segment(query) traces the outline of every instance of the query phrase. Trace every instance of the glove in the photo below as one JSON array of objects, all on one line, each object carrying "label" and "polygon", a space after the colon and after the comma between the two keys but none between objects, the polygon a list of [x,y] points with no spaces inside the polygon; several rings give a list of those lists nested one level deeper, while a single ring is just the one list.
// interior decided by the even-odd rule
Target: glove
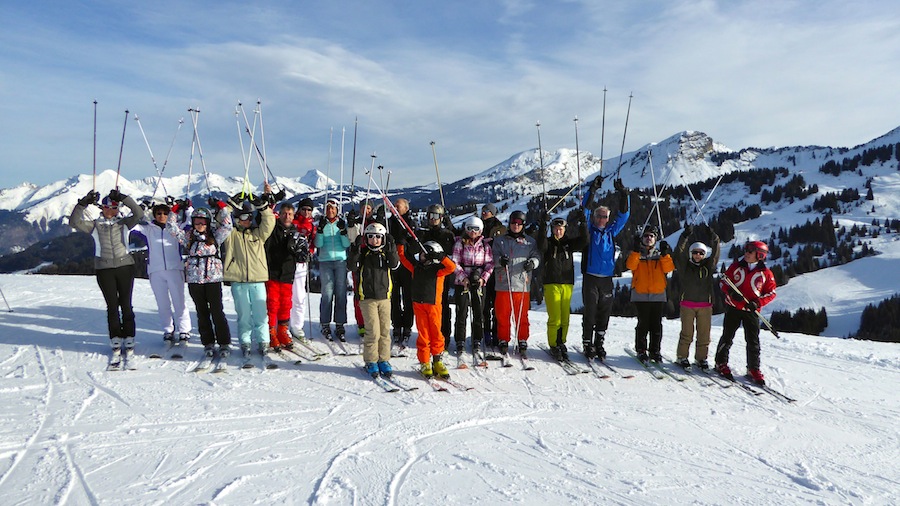
[{"label": "glove", "polygon": [[347,225],[346,221],[342,218],[339,218],[336,223],[336,225],[338,229],[342,235],[346,235],[347,233]]},{"label": "glove", "polygon": [[759,309],[759,305],[755,302],[753,301],[749,301],[745,306],[746,311],[755,312]]},{"label": "glove", "polygon": [[541,211],[540,218],[540,222],[543,223],[549,223],[550,219],[550,214],[546,211]]},{"label": "glove", "polygon": [[322,234],[327,223],[326,217],[322,216],[319,220],[317,227],[317,232],[318,234]]},{"label": "glove", "polygon": [[743,298],[742,294],[729,285],[727,285],[727,295],[733,299],[742,300]]},{"label": "glove", "polygon": [[93,190],[88,192],[85,196],[79,199],[77,203],[83,207],[86,207],[99,201],[99,193]]},{"label": "glove", "polygon": [[694,228],[692,225],[686,224],[684,227],[684,232],[685,236],[689,236],[692,235]]},{"label": "glove", "polygon": [[170,207],[175,203],[175,198],[172,196],[166,196],[164,199],[165,203]]},{"label": "glove", "polygon": [[532,236],[536,234],[538,232],[539,228],[537,224],[533,223],[530,223],[526,226],[524,231],[526,235]]},{"label": "glove", "polygon": [[534,270],[536,266],[534,260],[532,259],[528,259],[524,264],[524,269],[526,272],[530,272]]},{"label": "glove", "polygon": [[384,223],[385,221],[385,210],[383,206],[381,206],[376,210],[375,214],[375,218],[377,222]]},{"label": "glove", "polygon": [[359,214],[355,209],[351,209],[346,215],[346,222],[350,227],[354,226],[359,223],[361,218]]},{"label": "glove", "polygon": [[640,252],[642,247],[643,247],[642,238],[640,235],[636,235],[634,239],[633,247],[633,251]]},{"label": "glove", "polygon": [[499,264],[503,267],[507,267],[509,264],[509,256],[507,255],[503,255],[500,257]]},{"label": "glove", "polygon": [[601,188],[604,177],[599,175],[595,177],[595,178],[591,183],[589,191],[593,194],[598,190]]},{"label": "glove", "polygon": [[672,250],[671,249],[670,245],[664,240],[659,243],[659,249],[661,256],[670,255]]},{"label": "glove", "polygon": [[140,202],[140,207],[145,211],[149,210],[153,205],[152,201],[148,200],[144,200]]},{"label": "glove", "polygon": [[452,230],[453,226],[452,221],[449,215],[445,213],[443,217],[443,224],[448,230]]},{"label": "glove", "polygon": [[622,179],[616,179],[614,182],[614,188],[617,192],[621,194],[623,193],[627,193],[627,189],[624,185]]},{"label": "glove", "polygon": [[109,199],[115,202],[122,202],[127,196],[123,194],[117,189],[114,189],[109,192]]},{"label": "glove", "polygon": [[446,257],[446,253],[442,251],[438,251],[440,252],[433,252],[429,253],[428,258],[429,258],[437,262],[442,262],[442,260]]},{"label": "glove", "polygon": [[276,193],[274,195],[275,202],[281,201],[285,199],[286,195],[286,193],[284,189],[283,188]]},{"label": "glove", "polygon": [[216,198],[212,197],[210,197],[207,201],[208,205],[212,208],[224,209],[226,207],[226,203]]}]

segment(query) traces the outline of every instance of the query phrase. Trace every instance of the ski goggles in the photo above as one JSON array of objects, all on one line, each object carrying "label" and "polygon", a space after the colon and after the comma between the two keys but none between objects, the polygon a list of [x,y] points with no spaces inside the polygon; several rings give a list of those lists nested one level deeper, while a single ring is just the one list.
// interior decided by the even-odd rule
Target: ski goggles
[{"label": "ski goggles", "polygon": [[366,234],[365,235],[367,240],[377,239],[381,240],[385,239],[383,234],[375,233],[368,233]]},{"label": "ski goggles", "polygon": [[524,225],[524,221],[519,219],[513,219],[508,223],[511,225],[515,225],[522,226]]},{"label": "ski goggles", "polygon": [[565,227],[567,226],[567,222],[563,219],[559,218],[552,220],[550,224],[552,228],[553,227]]},{"label": "ski goggles", "polygon": [[695,251],[691,251],[692,256],[693,255],[696,255],[705,256],[705,251],[699,250],[693,250]]},{"label": "ski goggles", "polygon": [[251,219],[252,218],[252,214],[250,213],[243,213],[238,215],[238,220],[241,221],[246,221]]},{"label": "ski goggles", "polygon": [[314,210],[310,207],[301,207],[300,210],[302,212],[311,212]]},{"label": "ski goggles", "polygon": [[469,226],[465,227],[466,232],[481,232],[481,227],[473,226]]},{"label": "ski goggles", "polygon": [[442,214],[438,213],[430,212],[432,213],[428,213],[428,219],[431,220],[441,220],[443,216]]}]

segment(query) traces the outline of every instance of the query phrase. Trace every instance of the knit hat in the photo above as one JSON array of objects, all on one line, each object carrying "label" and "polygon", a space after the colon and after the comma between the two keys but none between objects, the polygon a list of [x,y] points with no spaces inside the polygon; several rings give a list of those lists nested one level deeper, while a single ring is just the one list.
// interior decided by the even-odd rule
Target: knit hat
[{"label": "knit hat", "polygon": [[314,209],[315,209],[315,205],[313,200],[312,199],[307,197],[301,200],[298,205],[298,210],[299,208],[308,207]]},{"label": "knit hat", "polygon": [[482,213],[486,212],[490,212],[491,214],[496,216],[497,212],[497,207],[493,204],[490,203],[483,206],[481,211]]}]

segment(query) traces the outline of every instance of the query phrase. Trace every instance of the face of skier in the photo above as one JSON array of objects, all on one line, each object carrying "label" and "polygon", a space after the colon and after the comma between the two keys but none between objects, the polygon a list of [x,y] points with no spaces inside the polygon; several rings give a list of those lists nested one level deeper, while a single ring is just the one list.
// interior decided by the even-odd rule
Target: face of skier
[{"label": "face of skier", "polygon": [[651,232],[643,233],[642,240],[643,244],[649,248],[652,248],[656,243],[656,235]]},{"label": "face of skier", "polygon": [[482,233],[482,228],[475,226],[467,226],[465,230],[466,235],[472,240],[477,239]]},{"label": "face of skier", "polygon": [[439,226],[441,223],[443,217],[441,213],[429,212],[427,218],[428,216],[428,221],[431,226]]},{"label": "face of skier", "polygon": [[110,219],[114,217],[118,214],[118,205],[105,205],[101,207],[101,213],[106,219]]},{"label": "face of skier", "polygon": [[482,220],[486,220],[494,216],[494,214],[488,210],[482,209],[481,214]]},{"label": "face of skier", "polygon": [[168,219],[169,211],[164,208],[158,208],[153,211],[153,218],[156,223],[161,224],[165,224]]},{"label": "face of skier", "polygon": [[366,240],[369,247],[373,249],[378,249],[383,245],[384,237],[382,234],[376,233],[366,233]]},{"label": "face of skier", "polygon": [[402,216],[406,215],[409,209],[409,204],[407,200],[402,198],[396,200],[395,206],[399,214]]},{"label": "face of skier", "polygon": [[192,218],[192,226],[195,231],[199,233],[204,233],[208,227],[208,223],[206,219],[202,218]]},{"label": "face of skier", "polygon": [[327,205],[325,211],[325,215],[328,220],[333,220],[336,218],[338,209],[336,205]]},{"label": "face of skier", "polygon": [[596,208],[592,214],[592,220],[594,225],[599,228],[604,228],[609,221],[610,213],[609,209],[603,206]]},{"label": "face of skier", "polygon": [[311,218],[313,209],[311,208],[313,207],[306,206],[299,208],[299,215],[302,217],[309,219]]},{"label": "face of skier", "polygon": [[293,208],[283,208],[279,210],[279,220],[284,227],[289,227],[293,221],[295,214]]},{"label": "face of skier", "polygon": [[511,219],[509,222],[509,231],[514,234],[518,234],[522,232],[524,228],[524,221],[517,219]]},{"label": "face of skier", "polygon": [[551,224],[551,231],[553,235],[556,239],[561,239],[564,237],[566,230],[566,222],[563,220],[554,220]]}]

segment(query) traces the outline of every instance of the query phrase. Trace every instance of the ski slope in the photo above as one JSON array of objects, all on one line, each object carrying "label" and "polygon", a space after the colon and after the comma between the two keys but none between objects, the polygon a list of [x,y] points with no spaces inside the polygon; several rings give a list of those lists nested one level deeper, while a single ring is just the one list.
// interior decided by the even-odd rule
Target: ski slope
[{"label": "ski slope", "polygon": [[[297,366],[283,361],[278,371],[237,370],[237,356],[226,374],[188,373],[201,356],[199,343],[191,342],[184,361],[152,360],[145,355],[162,348],[154,301],[147,281],[137,280],[134,299],[138,326],[138,371],[108,372],[103,302],[93,277],[1,275],[0,285],[14,312],[0,312],[0,490],[6,505],[61,504],[205,504],[228,505],[266,504],[391,505],[416,504],[823,504],[886,505],[900,502],[897,421],[900,417],[900,346],[785,333],[780,341],[763,331],[763,368],[771,385],[798,400],[790,405],[768,395],[753,397],[739,389],[654,379],[622,351],[632,344],[634,320],[613,317],[607,347],[612,365],[634,379],[601,379],[591,374],[568,376],[540,350],[547,316],[540,308],[530,311],[533,372],[498,368],[493,361],[487,370],[452,370],[453,378],[475,390],[435,392],[413,372],[415,358],[393,360],[398,376],[420,388],[412,392],[386,393],[360,372],[361,357],[330,357]],[[663,351],[672,359],[677,339],[678,321],[665,321]],[[740,331],[731,355],[733,370],[745,371],[744,348]],[[580,342],[580,317],[573,314],[569,344]],[[235,327],[233,305],[226,289],[226,311]],[[350,323],[350,349],[359,343]],[[714,346],[722,329],[713,327]]]}]

